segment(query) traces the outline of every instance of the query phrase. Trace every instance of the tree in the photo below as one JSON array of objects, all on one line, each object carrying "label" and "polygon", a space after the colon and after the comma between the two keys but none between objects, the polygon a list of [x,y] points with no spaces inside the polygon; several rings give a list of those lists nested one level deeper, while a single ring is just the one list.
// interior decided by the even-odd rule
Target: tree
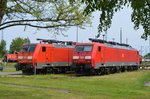
[{"label": "tree", "polygon": [[131,7],[133,11],[131,16],[131,20],[134,24],[135,25],[134,28],[135,30],[139,29],[140,24],[143,27],[144,31],[142,38],[147,39],[148,35],[150,35],[150,0],[71,0],[69,1],[73,4],[75,2],[79,1],[85,4],[86,5],[84,13],[86,14],[84,15],[88,15],[88,14],[93,12],[97,10],[100,11],[100,16],[98,30],[100,32],[105,31],[109,28],[110,28],[112,21],[113,16],[115,12],[120,11],[118,10],[123,9],[124,6],[129,6]]},{"label": "tree", "polygon": [[24,40],[24,44],[30,44],[30,42],[29,38],[24,38],[23,42]]},{"label": "tree", "polygon": [[1,40],[0,45],[0,57],[2,57],[6,52],[6,41],[5,40]]},{"label": "tree", "polygon": [[145,55],[144,58],[146,58],[150,59],[150,53],[149,53]]},{"label": "tree", "polygon": [[73,6],[68,3],[68,0],[0,0],[0,30],[1,30],[14,26],[25,26],[25,30],[27,26],[32,27],[45,29],[52,30],[63,30],[71,26],[77,26],[75,25],[83,26],[90,22],[90,16],[84,16],[83,13],[83,8],[81,7],[79,2],[76,2]]},{"label": "tree", "polygon": [[19,37],[14,39],[13,39],[10,46],[10,52],[14,52],[15,51],[19,52],[23,44],[30,44],[30,42],[29,38],[25,38],[25,39]]}]

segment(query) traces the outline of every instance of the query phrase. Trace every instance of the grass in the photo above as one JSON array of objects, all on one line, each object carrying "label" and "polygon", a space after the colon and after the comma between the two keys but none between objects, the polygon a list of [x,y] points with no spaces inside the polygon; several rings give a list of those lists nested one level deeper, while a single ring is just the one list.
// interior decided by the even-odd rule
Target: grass
[{"label": "grass", "polygon": [[6,67],[12,67],[13,66],[14,67],[16,63],[14,62],[10,62],[8,63],[3,63],[2,65]]},{"label": "grass", "polygon": [[16,69],[13,67],[4,67],[3,72],[16,72]]},{"label": "grass", "polygon": [[3,66],[4,70],[3,68],[3,72],[16,72],[16,71],[15,67],[14,67],[16,63],[3,63],[5,64],[1,64],[0,66]]},{"label": "grass", "polygon": [[48,99],[52,98],[57,99],[86,99],[127,99],[125,98],[134,99],[149,99],[150,95],[150,87],[146,87],[145,88],[144,83],[150,81],[150,71],[135,71],[137,72],[132,72],[118,73],[109,75],[101,76],[85,76],[77,77],[73,75],[68,74],[64,75],[56,75],[52,74],[48,75],[38,75],[34,76],[34,75],[30,76],[20,75],[16,75],[0,76],[0,98],[15,99],[30,99],[35,98],[39,99],[43,98]]}]

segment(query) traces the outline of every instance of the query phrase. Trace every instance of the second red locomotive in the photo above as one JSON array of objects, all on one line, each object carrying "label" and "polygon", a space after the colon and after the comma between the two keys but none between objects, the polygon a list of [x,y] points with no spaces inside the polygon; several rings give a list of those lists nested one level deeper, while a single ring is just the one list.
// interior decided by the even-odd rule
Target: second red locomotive
[{"label": "second red locomotive", "polygon": [[17,62],[17,58],[18,52],[14,51],[13,53],[9,53],[4,55],[4,60],[2,61],[7,62]]},{"label": "second red locomotive", "polygon": [[98,73],[102,74],[105,73],[121,71],[130,70],[137,70],[140,63],[140,56],[138,50],[137,50],[126,44],[122,44],[114,42],[108,42],[103,40],[97,39],[88,39],[93,42],[89,43],[80,43],[75,46],[75,49],[73,55],[73,65],[70,67],[74,70],[79,73],[88,72]]}]

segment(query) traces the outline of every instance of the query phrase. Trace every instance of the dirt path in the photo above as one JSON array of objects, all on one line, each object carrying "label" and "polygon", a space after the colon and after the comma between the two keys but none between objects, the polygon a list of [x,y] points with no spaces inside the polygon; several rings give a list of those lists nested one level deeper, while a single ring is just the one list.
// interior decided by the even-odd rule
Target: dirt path
[{"label": "dirt path", "polygon": [[[71,93],[71,91],[66,89],[60,89],[48,87],[36,86],[31,86],[33,85],[29,86],[31,85],[18,84],[7,82],[0,82],[0,85],[2,85],[14,87],[28,88],[40,89],[43,90],[53,90],[59,92],[67,93]],[[8,72],[3,71],[2,73],[0,70],[0,76],[12,75],[13,76],[20,75],[21,76],[22,75],[22,71]],[[7,67],[7,69],[13,69],[9,67],[10,68]],[[5,69],[6,69],[6,68],[5,67]]]},{"label": "dirt path", "polygon": [[22,72],[21,71],[18,71],[14,72],[0,72],[0,75],[22,75]]},{"label": "dirt path", "polygon": [[31,88],[43,90],[53,90],[59,92],[67,93],[71,93],[71,91],[66,89],[60,89],[48,87],[37,86],[33,86],[20,84],[11,83],[5,82],[0,82],[0,85],[3,85],[15,87],[29,88]]},{"label": "dirt path", "polygon": [[147,82],[143,85],[146,86],[150,86],[150,82]]}]

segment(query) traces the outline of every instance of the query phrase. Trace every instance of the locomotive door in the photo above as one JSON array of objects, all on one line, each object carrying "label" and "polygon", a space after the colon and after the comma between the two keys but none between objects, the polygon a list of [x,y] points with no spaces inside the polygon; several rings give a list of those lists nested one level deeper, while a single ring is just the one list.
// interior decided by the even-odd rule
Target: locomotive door
[{"label": "locomotive door", "polygon": [[98,62],[103,64],[104,62],[104,48],[100,46],[98,46],[98,54],[97,58],[99,59]]},{"label": "locomotive door", "polygon": [[42,49],[44,59],[46,63],[49,63],[52,57],[50,56],[52,56],[51,53],[52,48],[50,47],[43,46]]},{"label": "locomotive door", "polygon": [[103,65],[105,62],[106,49],[107,48],[103,47],[101,49],[101,61]]}]

